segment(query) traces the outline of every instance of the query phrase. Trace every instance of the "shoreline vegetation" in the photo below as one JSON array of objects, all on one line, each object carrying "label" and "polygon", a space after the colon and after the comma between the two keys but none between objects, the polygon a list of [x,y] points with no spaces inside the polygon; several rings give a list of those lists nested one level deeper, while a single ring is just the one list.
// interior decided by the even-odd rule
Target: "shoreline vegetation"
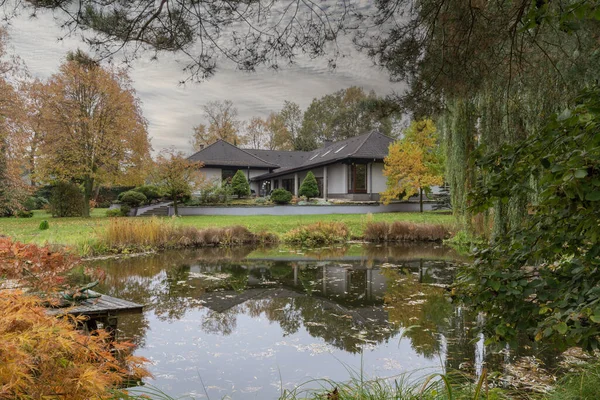
[{"label": "shoreline vegetation", "polygon": [[[277,216],[210,216],[167,218],[152,217],[144,218],[111,218],[104,216],[106,210],[98,209],[93,212],[91,218],[52,218],[45,211],[35,211],[33,218],[0,218],[0,235],[5,235],[16,241],[56,247],[66,247],[70,252],[86,257],[211,246],[267,245],[282,243],[304,246],[326,245],[359,240],[374,243],[410,241],[441,241],[450,237],[456,232],[456,224],[453,216],[439,213],[394,213],[358,215],[354,214],[329,215]],[[47,229],[40,229],[40,223],[48,221]]]}]

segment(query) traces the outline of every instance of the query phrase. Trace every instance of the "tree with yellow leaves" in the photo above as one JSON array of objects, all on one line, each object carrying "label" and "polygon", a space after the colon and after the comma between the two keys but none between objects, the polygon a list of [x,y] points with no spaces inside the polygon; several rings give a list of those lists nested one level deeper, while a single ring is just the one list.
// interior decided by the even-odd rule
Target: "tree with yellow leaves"
[{"label": "tree with yellow leaves", "polygon": [[404,137],[390,145],[388,155],[384,160],[384,168],[383,173],[387,178],[387,189],[382,194],[382,198],[385,204],[389,204],[390,201],[401,197],[405,200],[416,194],[420,194],[420,211],[423,212],[423,193],[431,191],[431,186],[443,184],[444,160],[443,153],[439,144],[436,128],[432,120],[426,119],[419,121],[413,121],[409,127],[404,133]]},{"label": "tree with yellow leaves", "polygon": [[135,185],[143,182],[150,162],[150,142],[139,102],[125,72],[103,67],[81,51],[68,55],[65,63],[61,65],[59,72],[51,77],[44,90],[43,109],[44,139],[40,146],[38,171],[47,180],[57,180],[72,181],[82,184],[85,198],[83,216],[89,217],[89,203],[95,186],[102,183]]}]

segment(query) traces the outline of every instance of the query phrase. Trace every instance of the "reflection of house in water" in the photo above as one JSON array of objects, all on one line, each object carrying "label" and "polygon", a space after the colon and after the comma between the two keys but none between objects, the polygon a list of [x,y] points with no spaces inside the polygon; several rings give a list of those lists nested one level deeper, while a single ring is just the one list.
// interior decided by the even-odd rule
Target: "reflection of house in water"
[{"label": "reflection of house in water", "polygon": [[[190,266],[190,274],[201,278],[219,277],[222,281],[220,287],[206,292],[200,298],[205,307],[217,313],[227,313],[230,319],[246,311],[246,307],[265,314],[269,320],[278,321],[286,310],[293,310],[295,315],[312,336],[323,338],[326,342],[347,351],[356,352],[366,343],[379,343],[388,339],[398,332],[399,326],[389,323],[389,313],[384,307],[384,297],[388,288],[386,278],[380,269],[367,268],[360,262],[305,261],[297,262],[286,262],[267,260],[251,261],[247,260],[240,264],[230,265]],[[430,265],[418,261],[403,263],[401,267],[419,277],[436,275],[434,270],[446,267],[442,265]],[[239,281],[241,271],[245,272],[243,288],[235,287],[228,282],[232,279]],[[209,317],[219,318],[216,314]]]}]

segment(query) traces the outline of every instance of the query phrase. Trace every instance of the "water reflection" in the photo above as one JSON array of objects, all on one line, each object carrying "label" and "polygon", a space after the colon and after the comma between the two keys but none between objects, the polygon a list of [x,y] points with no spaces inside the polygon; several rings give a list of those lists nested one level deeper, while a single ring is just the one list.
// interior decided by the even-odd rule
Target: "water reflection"
[{"label": "water reflection", "polygon": [[206,383],[209,396],[216,398],[228,395],[234,398],[277,398],[282,387],[290,388],[313,377],[327,377],[340,380],[347,378],[347,367],[359,368],[362,362],[365,374],[372,376],[388,376],[424,368],[423,374],[453,368],[480,370],[484,362],[494,362],[498,354],[487,354],[482,342],[472,328],[476,321],[447,300],[444,285],[451,283],[458,259],[449,249],[439,246],[355,246],[306,251],[282,249],[211,249],[171,252],[140,258],[97,261],[92,263],[106,269],[107,277],[101,290],[105,293],[147,305],[143,315],[124,318],[120,323],[121,336],[134,341],[139,347],[138,353],[156,362],[151,369],[157,379],[152,383],[175,396],[192,395],[201,398],[205,392],[199,379]]}]

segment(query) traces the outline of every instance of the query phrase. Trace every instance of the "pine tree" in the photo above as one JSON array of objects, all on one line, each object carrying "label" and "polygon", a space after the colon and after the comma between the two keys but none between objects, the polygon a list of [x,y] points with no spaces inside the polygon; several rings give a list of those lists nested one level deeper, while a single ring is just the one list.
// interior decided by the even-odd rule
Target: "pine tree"
[{"label": "pine tree", "polygon": [[244,197],[249,196],[251,192],[249,184],[247,179],[242,170],[238,170],[233,177],[231,183],[233,193],[239,197]]},{"label": "pine tree", "polygon": [[315,177],[311,170],[309,171],[302,183],[299,189],[299,196],[305,196],[309,199],[315,197],[319,195],[319,190],[317,182]]}]

